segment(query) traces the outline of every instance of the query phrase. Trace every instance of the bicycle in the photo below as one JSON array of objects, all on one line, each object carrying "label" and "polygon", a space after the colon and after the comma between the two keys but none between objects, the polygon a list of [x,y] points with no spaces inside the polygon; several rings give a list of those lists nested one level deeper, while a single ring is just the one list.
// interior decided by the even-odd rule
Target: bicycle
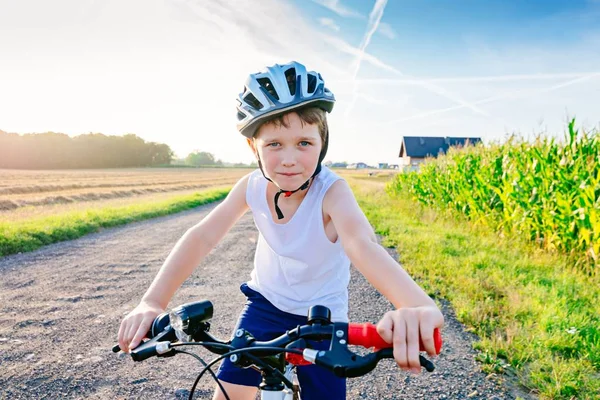
[{"label": "bicycle", "polygon": [[[210,367],[226,357],[233,363],[243,368],[254,368],[261,372],[262,381],[259,387],[262,400],[289,400],[296,399],[298,395],[298,386],[293,384],[294,366],[316,364],[333,371],[336,376],[350,378],[365,375],[374,369],[380,360],[386,358],[393,358],[393,348],[379,336],[374,325],[369,323],[354,323],[332,322],[330,310],[326,306],[315,305],[309,309],[307,324],[298,326],[269,341],[256,341],[250,332],[239,328],[230,341],[222,341],[210,335],[210,320],[213,315],[213,305],[208,299],[181,305],[156,317],[147,335],[147,340],[131,351],[130,355],[134,361],[140,362],[152,357],[170,357],[180,353],[191,355],[201,362],[204,367],[195,380],[188,398],[192,399],[197,385],[204,374],[208,371],[219,385],[226,398],[229,397]],[[207,363],[196,354],[178,348],[191,345],[199,345],[220,356]],[[306,340],[330,340],[330,347],[328,351],[308,348]],[[442,345],[440,330],[434,329],[434,339],[436,354],[440,353]],[[350,350],[349,345],[360,346],[373,351],[365,355],[360,355]],[[434,371],[434,365],[420,354],[420,364],[429,372]],[[111,350],[116,353],[121,350],[118,344]],[[422,341],[420,350],[424,351]]]}]

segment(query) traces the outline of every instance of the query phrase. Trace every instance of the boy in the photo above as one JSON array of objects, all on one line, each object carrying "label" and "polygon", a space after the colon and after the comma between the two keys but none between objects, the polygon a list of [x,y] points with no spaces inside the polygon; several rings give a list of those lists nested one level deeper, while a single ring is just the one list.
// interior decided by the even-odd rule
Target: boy
[{"label": "boy", "polygon": [[[265,71],[250,75],[238,100],[238,128],[247,140],[258,161],[259,169],[243,177],[234,187],[227,198],[179,240],[139,304],[121,323],[118,335],[121,349],[132,349],[138,345],[155,317],[164,310],[176,290],[246,211],[251,209],[259,234],[251,279],[240,287],[248,300],[235,328],[245,328],[259,340],[268,340],[306,321],[307,310],[311,305],[320,304],[330,307],[333,321],[347,321],[349,268],[351,262],[397,309],[386,313],[377,325],[378,332],[387,342],[394,344],[394,357],[401,368],[419,373],[419,336],[430,355],[435,355],[432,332],[443,325],[444,319],[436,304],[377,242],[371,226],[359,207],[347,183],[321,164],[325,156],[329,139],[326,112],[331,112],[335,100],[318,73],[308,72],[301,63],[269,66]],[[345,399],[346,381],[315,365],[297,368],[302,398],[314,399],[326,392],[329,399]],[[258,371],[235,367],[226,359],[219,368],[218,377],[231,399],[254,399],[260,379]],[[225,399],[218,387],[213,400]]]}]

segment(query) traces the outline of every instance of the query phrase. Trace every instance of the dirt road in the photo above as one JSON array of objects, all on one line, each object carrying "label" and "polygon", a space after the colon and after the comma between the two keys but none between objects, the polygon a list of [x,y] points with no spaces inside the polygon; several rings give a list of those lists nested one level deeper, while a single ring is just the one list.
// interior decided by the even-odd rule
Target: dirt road
[{"label": "dirt road", "polygon": [[[111,350],[121,318],[136,305],[174,244],[188,228],[201,219],[215,205],[208,205],[187,212],[107,230],[78,240],[51,245],[32,253],[14,255],[0,260],[0,399],[130,399],[185,398],[201,365],[186,355],[165,359],[154,359],[135,364],[130,358],[113,354]],[[498,385],[478,371],[471,345],[473,337],[464,331],[449,308],[444,306],[447,324],[444,333],[444,351],[435,362],[437,371],[416,376],[402,372],[389,360],[383,360],[372,374],[348,381],[348,399],[515,399],[517,391],[506,384]],[[251,270],[257,233],[250,214],[246,214],[212,253],[201,264],[173,298],[171,306],[200,298],[210,299],[216,307],[211,332],[222,338],[228,338],[244,299],[238,286],[247,279]],[[376,322],[390,306],[354,269],[350,290],[350,320]],[[209,378],[203,379],[197,398],[210,398],[213,385]]]}]

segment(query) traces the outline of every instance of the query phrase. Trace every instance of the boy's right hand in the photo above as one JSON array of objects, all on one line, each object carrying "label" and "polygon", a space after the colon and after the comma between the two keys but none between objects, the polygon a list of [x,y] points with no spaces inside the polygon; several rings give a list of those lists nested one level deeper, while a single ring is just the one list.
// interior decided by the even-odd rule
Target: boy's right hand
[{"label": "boy's right hand", "polygon": [[122,351],[129,352],[133,349],[138,346],[147,333],[152,323],[157,316],[165,311],[163,308],[156,304],[149,302],[143,301],[125,317],[121,323],[118,334],[118,343]]}]

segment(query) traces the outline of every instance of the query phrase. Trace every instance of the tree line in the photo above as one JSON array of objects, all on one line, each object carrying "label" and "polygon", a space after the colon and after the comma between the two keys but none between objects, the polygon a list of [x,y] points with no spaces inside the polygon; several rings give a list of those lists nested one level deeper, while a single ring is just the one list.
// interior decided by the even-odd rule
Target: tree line
[{"label": "tree line", "polygon": [[0,168],[15,169],[57,169],[146,167],[170,164],[174,157],[174,153],[168,145],[154,142],[147,142],[134,134],[128,134],[121,136],[110,136],[99,133],[84,134],[72,137],[62,133],[49,132],[36,134],[24,134],[8,133],[0,130]]},{"label": "tree line", "polygon": [[252,167],[257,167],[257,162],[252,162],[248,164],[240,162],[235,163],[227,162],[215,158],[215,157],[212,153],[195,150],[187,155],[184,159],[176,160],[174,162],[174,164],[181,164],[189,166],[200,167],[207,167],[205,166],[214,167],[241,167],[245,168]]}]

